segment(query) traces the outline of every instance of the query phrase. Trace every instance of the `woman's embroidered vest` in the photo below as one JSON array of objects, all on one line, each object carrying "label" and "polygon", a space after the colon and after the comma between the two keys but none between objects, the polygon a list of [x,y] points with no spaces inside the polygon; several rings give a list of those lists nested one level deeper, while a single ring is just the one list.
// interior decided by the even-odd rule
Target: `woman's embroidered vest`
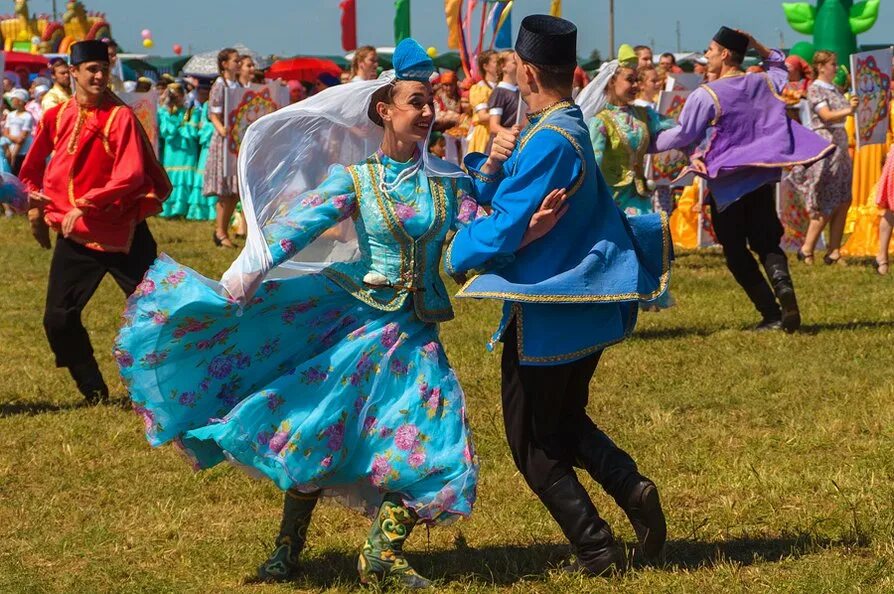
[{"label": "woman's embroidered vest", "polygon": [[[429,192],[419,194],[419,200],[429,199],[433,201],[431,224],[425,233],[414,239],[406,230],[398,215],[393,203],[378,185],[382,167],[371,159],[366,162],[347,168],[353,178],[359,205],[354,217],[361,256],[359,261],[334,264],[325,270],[324,274],[367,305],[386,311],[395,311],[403,307],[408,298],[412,298],[414,310],[421,321],[438,322],[452,319],[454,315],[446,289],[439,275],[439,268],[442,246],[457,213],[455,182],[445,178],[429,178],[421,171],[416,174],[422,187],[428,186]],[[385,286],[371,286],[364,283],[364,277],[372,272],[385,277],[389,283]]]}]

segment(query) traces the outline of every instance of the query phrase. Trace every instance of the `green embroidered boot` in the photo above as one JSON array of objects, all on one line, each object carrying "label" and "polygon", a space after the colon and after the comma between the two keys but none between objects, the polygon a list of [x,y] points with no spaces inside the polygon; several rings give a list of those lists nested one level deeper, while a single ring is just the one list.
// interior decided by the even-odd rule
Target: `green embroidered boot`
[{"label": "green embroidered boot", "polygon": [[374,520],[369,534],[358,560],[358,570],[361,583],[366,584],[382,581],[392,577],[405,587],[413,589],[432,588],[431,582],[417,573],[409,564],[404,556],[402,549],[404,543],[413,529],[418,519],[414,512],[404,507],[396,496],[386,496]]},{"label": "green embroidered boot", "polygon": [[280,531],[275,541],[275,548],[268,559],[258,568],[258,579],[267,582],[281,582],[290,580],[296,575],[298,568],[298,558],[306,543],[307,534],[313,510],[319,498],[319,492],[311,493],[302,493],[290,489],[285,493],[283,514]]}]

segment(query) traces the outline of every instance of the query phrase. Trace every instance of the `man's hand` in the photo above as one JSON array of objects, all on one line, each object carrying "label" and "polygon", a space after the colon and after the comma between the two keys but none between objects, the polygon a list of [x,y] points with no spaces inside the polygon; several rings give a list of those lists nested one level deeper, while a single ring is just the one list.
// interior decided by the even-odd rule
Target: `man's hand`
[{"label": "man's hand", "polygon": [[702,159],[698,157],[692,157],[690,160],[690,167],[699,173],[707,175],[707,170],[705,165]]},{"label": "man's hand", "polygon": [[30,203],[34,206],[47,202],[51,202],[51,198],[44,194],[38,191],[29,191],[29,197]]},{"label": "man's hand", "polygon": [[520,126],[513,126],[512,128],[504,129],[497,134],[493,141],[490,154],[482,169],[483,173],[488,174],[494,174],[511,155],[515,148],[520,130]]},{"label": "man's hand", "polygon": [[51,247],[49,228],[43,219],[43,213],[41,208],[31,208],[28,212],[28,217],[32,235],[42,248],[49,250]]},{"label": "man's hand", "polygon": [[735,30],[741,34],[747,37],[749,41],[748,45],[749,49],[753,49],[759,54],[762,59],[766,59],[770,55],[770,50],[762,44],[755,39],[750,33],[739,29]]},{"label": "man's hand", "polygon": [[67,238],[71,233],[77,220],[83,216],[84,214],[82,210],[78,208],[74,208],[67,213],[63,219],[61,229],[63,236]]}]

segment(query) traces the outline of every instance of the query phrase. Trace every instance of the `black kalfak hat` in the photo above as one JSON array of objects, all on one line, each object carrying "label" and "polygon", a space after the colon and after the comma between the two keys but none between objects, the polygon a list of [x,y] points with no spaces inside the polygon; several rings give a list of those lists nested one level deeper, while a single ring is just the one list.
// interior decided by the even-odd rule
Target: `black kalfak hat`
[{"label": "black kalfak hat", "polygon": [[77,65],[88,62],[110,62],[108,45],[102,41],[96,40],[89,40],[76,43],[71,46],[70,55],[70,61],[72,65]]},{"label": "black kalfak hat", "polygon": [[577,27],[569,21],[547,15],[530,15],[522,20],[514,50],[523,61],[540,66],[571,66],[577,64]]},{"label": "black kalfak hat", "polygon": [[735,30],[722,26],[713,39],[716,43],[729,50],[743,55],[747,52],[749,44],[749,38]]}]

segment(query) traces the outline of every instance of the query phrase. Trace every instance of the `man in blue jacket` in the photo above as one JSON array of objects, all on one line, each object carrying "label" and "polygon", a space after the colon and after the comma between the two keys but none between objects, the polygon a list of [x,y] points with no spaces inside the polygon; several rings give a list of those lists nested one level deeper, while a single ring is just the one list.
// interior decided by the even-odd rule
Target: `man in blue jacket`
[{"label": "man in blue jacket", "polygon": [[[615,445],[587,416],[588,387],[604,348],[625,338],[635,325],[639,302],[658,298],[668,287],[671,250],[666,220],[658,215],[628,219],[618,210],[596,165],[587,127],[579,108],[569,99],[576,62],[576,27],[566,20],[535,14],[523,20],[516,44],[520,92],[531,111],[527,128],[499,133],[489,156],[471,153],[464,162],[476,185],[480,202],[491,207],[491,215],[477,220],[456,234],[445,255],[445,270],[454,277],[475,269],[487,270],[464,285],[460,297],[503,299],[505,312],[495,338],[504,341],[502,361],[502,402],[508,442],[517,467],[571,542],[578,559],[578,569],[598,575],[624,570],[624,553],[578,480],[574,467],[583,466],[627,513],[647,557],[659,557],[666,539],[666,526],[655,484],[640,474],[632,457]],[[524,247],[521,240],[543,196],[560,187],[567,191],[567,212],[546,236]]]}]

